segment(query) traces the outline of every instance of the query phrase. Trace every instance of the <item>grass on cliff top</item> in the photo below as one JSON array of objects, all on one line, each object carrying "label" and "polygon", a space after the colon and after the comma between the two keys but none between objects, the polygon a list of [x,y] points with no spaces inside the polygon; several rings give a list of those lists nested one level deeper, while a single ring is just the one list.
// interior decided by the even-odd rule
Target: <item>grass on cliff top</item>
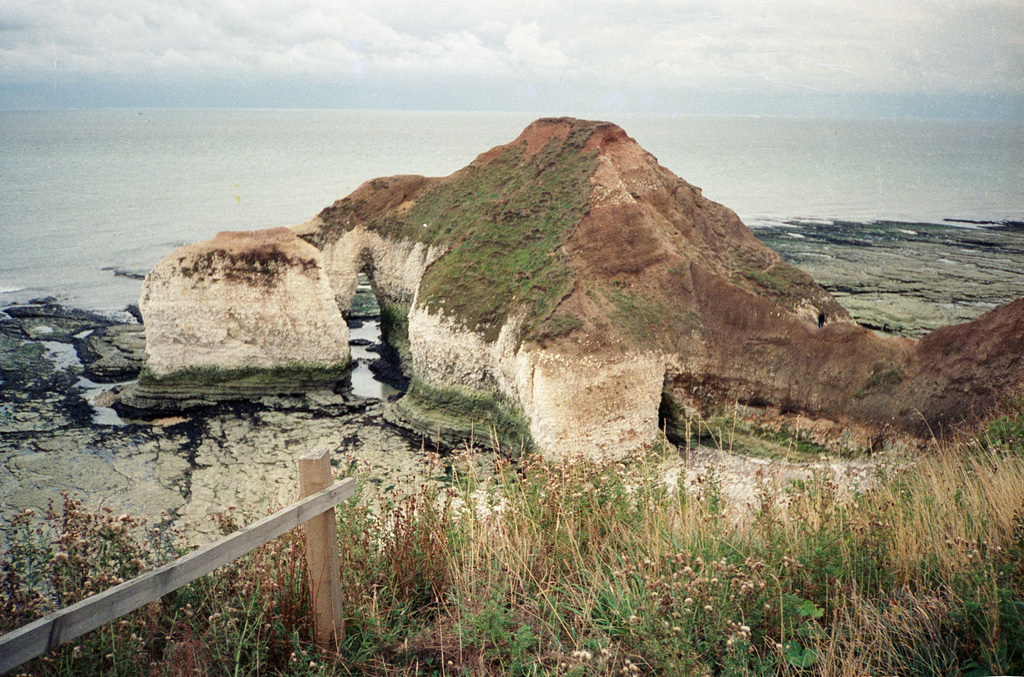
[{"label": "grass on cliff top", "polygon": [[[761,478],[751,504],[728,507],[715,474],[703,475],[695,486],[665,483],[656,449],[618,462],[570,461],[556,466],[532,458],[513,468],[499,462],[490,478],[454,472],[451,485],[433,484],[406,498],[374,504],[361,497],[339,505],[339,545],[347,636],[337,654],[322,654],[311,645],[300,539],[286,537],[24,668],[37,675],[579,675],[758,675],[799,676],[1024,674],[1024,400],[1017,399],[976,438],[963,440],[905,469],[880,467],[870,486],[845,498],[829,476],[781,487]],[[92,515],[71,501],[49,514],[51,529],[34,529],[28,514],[13,520],[0,574],[0,631],[156,565],[168,546],[160,528],[138,541],[128,516]],[[221,516],[225,532],[242,518]]]},{"label": "grass on cliff top", "polygon": [[590,180],[597,163],[596,152],[583,152],[583,146],[593,131],[593,126],[576,126],[564,143],[556,138],[534,156],[524,160],[526,143],[508,149],[498,158],[484,166],[469,167],[420,196],[408,212],[383,214],[369,224],[389,236],[451,246],[449,251],[428,269],[421,283],[419,301],[432,311],[442,310],[492,341],[515,308],[527,310],[524,336],[542,323],[572,287],[574,275],[561,248],[585,213],[591,189]]},{"label": "grass on cliff top", "polygon": [[[733,281],[754,292],[772,299],[789,310],[795,310],[805,299],[814,298],[819,288],[810,275],[796,267],[787,263],[778,263],[765,270],[758,270],[742,267],[733,277]],[[848,314],[843,307],[828,294],[818,301],[821,305],[819,310],[825,312],[829,318],[843,317]]]}]

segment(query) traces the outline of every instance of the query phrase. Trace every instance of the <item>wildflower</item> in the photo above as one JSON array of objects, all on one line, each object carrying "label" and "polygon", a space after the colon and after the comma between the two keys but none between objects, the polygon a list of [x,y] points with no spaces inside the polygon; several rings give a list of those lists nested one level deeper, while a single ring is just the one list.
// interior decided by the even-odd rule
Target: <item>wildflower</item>
[{"label": "wildflower", "polygon": [[705,604],[704,609],[706,612],[711,612],[713,609],[711,605],[706,605]]}]

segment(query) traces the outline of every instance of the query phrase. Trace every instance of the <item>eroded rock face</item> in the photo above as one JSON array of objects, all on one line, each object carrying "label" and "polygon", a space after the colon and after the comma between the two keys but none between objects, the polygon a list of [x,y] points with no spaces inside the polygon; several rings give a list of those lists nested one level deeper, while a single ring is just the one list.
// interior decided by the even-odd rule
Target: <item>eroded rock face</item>
[{"label": "eroded rock face", "polygon": [[285,227],[270,230],[220,233],[211,240],[187,245],[173,252],[151,270],[144,283],[139,305],[146,329],[147,366],[150,377],[161,379],[186,370],[225,370],[287,368],[329,368],[346,365],[349,359],[348,330],[323,267],[321,252]]},{"label": "eroded rock face", "polygon": [[[478,421],[477,438],[485,438],[487,425],[513,433],[527,428],[531,443],[552,458],[578,452],[613,457],[652,440],[666,411],[663,396],[678,409],[733,401],[801,413],[842,426],[852,423],[917,431],[952,419],[942,366],[961,373],[965,351],[936,350],[937,341],[881,336],[856,324],[832,296],[754,237],[735,214],[663,167],[614,124],[550,118],[533,123],[512,143],[487,151],[462,171],[440,179],[400,176],[368,182],[304,226],[303,235],[327,254],[331,273],[341,307],[347,303],[356,273],[369,273],[380,296],[405,312],[408,367],[415,381],[400,410],[426,430],[466,418]],[[984,364],[1000,365],[991,387],[958,387],[965,395],[964,409],[978,413],[1023,383],[1019,339],[1009,336],[1016,320],[1003,316],[997,325],[1005,340],[985,343],[1003,358],[974,356],[968,379],[978,379]],[[479,414],[487,402],[503,414],[490,417]],[[524,419],[524,427],[508,423],[508,410]],[[980,326],[957,338],[970,345]]]},{"label": "eroded rock face", "polygon": [[427,434],[442,429],[509,447],[532,446],[552,459],[577,454],[612,458],[647,444],[683,409],[727,402],[794,412],[840,428],[851,425],[926,432],[984,412],[1024,383],[1024,303],[1011,304],[967,325],[916,340],[881,336],[856,324],[840,304],[809,277],[756,239],[732,210],[704,198],[700,190],[675,175],[612,123],[546,118],[530,125],[515,141],[482,154],[467,167],[445,178],[399,176],[371,180],[295,229],[225,235],[176,251],[149,274],[140,305],[147,324],[149,368],[157,377],[192,367],[272,367],[290,362],[333,364],[348,359],[347,334],[339,309],[349,309],[359,273],[368,274],[382,309],[381,330],[400,352],[412,386],[391,413]]}]

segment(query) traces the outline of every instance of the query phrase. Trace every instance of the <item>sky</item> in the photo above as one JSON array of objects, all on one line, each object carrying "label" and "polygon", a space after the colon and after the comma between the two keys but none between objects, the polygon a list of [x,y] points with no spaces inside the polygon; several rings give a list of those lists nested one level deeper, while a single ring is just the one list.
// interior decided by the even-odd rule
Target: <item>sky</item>
[{"label": "sky", "polygon": [[226,107],[339,108],[686,114],[893,116],[1024,119],[1024,0],[489,0],[373,1],[315,0],[0,0],[0,109],[104,107]]}]

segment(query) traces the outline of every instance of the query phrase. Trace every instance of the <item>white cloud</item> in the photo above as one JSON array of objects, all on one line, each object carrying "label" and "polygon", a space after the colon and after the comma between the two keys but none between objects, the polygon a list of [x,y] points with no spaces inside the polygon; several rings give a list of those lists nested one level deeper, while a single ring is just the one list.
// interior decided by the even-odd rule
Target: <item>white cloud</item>
[{"label": "white cloud", "polygon": [[573,74],[572,61],[565,53],[557,40],[543,40],[540,27],[536,21],[528,23],[515,23],[505,36],[504,44],[508,51],[508,56],[513,63],[529,72],[548,77],[565,77]]},{"label": "white cloud", "polygon": [[560,0],[497,0],[491,4],[467,0],[382,0],[374,3],[297,0],[261,3],[238,0],[196,0],[187,4],[155,0],[0,0],[0,76],[9,81],[34,81],[62,72],[92,76],[187,77],[329,77],[343,83],[351,79],[426,78],[451,83],[461,77],[530,80],[596,87],[646,86],[667,90],[766,90],[810,89],[832,92],[981,92],[1024,93],[1024,4],[1018,0],[797,0],[782,3],[757,0],[688,1]]}]

